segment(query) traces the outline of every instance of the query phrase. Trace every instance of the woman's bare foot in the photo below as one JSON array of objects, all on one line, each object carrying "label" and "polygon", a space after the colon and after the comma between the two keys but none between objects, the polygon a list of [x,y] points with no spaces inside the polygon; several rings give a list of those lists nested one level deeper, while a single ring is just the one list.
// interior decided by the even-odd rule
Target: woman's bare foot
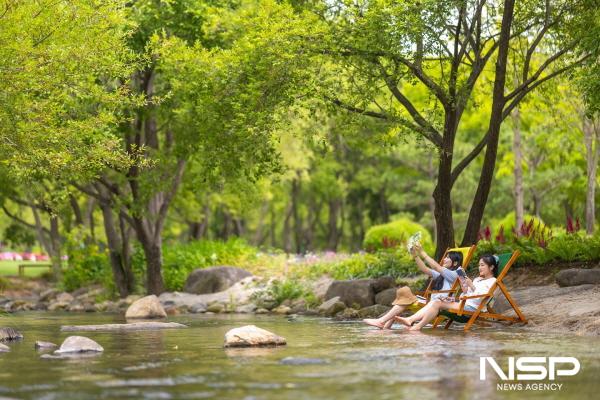
[{"label": "woman's bare foot", "polygon": [[394,319],[389,319],[391,320],[386,321],[384,325],[383,324],[383,329],[391,329],[391,328],[394,323]]},{"label": "woman's bare foot", "polygon": [[399,317],[395,317],[396,320],[404,325],[408,327],[411,327],[412,322],[407,319],[408,318]]},{"label": "woman's bare foot", "polygon": [[376,319],[363,319],[363,322],[369,325],[376,327],[380,329],[384,329],[384,324],[378,321],[380,320]]}]

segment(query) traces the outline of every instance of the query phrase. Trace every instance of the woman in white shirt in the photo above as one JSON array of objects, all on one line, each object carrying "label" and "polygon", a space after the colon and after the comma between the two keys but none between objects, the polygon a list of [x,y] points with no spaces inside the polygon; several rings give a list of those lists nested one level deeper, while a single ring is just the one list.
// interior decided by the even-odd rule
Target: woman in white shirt
[{"label": "woman in white shirt", "polygon": [[[468,278],[459,278],[463,292],[459,300],[461,300],[465,297],[487,294],[492,286],[496,281],[498,266],[498,257],[493,255],[483,255],[479,261],[479,276],[472,281]],[[419,330],[430,322],[438,315],[441,310],[449,310],[458,311],[460,307],[460,302],[453,299],[437,299],[431,301],[420,310],[408,318],[396,317],[397,320],[409,327],[409,330]],[[464,310],[469,311],[476,311],[483,298],[476,298],[474,299],[467,299],[465,302]]]},{"label": "woman in white shirt", "polygon": [[[464,276],[464,271],[461,266],[463,261],[462,253],[453,251],[449,252],[443,260],[441,265],[426,253],[420,245],[417,245],[411,249],[411,254],[415,261],[420,271],[428,275],[433,279],[432,290],[447,290],[451,288],[461,272]],[[394,306],[387,313],[376,319],[363,319],[363,323],[383,329],[389,329],[394,322],[394,318],[403,312],[414,303],[418,302],[417,298],[412,292],[409,287],[404,286],[398,289],[396,294],[396,298],[392,304]],[[431,296],[431,300],[447,296],[442,293],[438,293]]]}]

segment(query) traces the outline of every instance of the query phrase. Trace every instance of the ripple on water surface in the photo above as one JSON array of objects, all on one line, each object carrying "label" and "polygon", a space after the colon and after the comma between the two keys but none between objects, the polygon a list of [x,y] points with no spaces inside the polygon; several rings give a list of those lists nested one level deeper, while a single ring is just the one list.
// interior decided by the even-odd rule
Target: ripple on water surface
[{"label": "ripple on water surface", "polygon": [[[96,399],[244,399],[395,399],[409,397],[423,399],[447,397],[449,393],[456,398],[523,398],[523,393],[497,391],[494,382],[480,382],[479,377],[479,356],[493,356],[504,363],[509,356],[572,356],[581,359],[582,371],[575,377],[565,377],[561,392],[528,392],[526,397],[565,399],[572,398],[593,398],[600,389],[597,378],[600,374],[599,347],[597,338],[532,333],[513,328],[477,330],[471,333],[438,330],[412,334],[399,329],[392,331],[375,330],[358,322],[340,323],[322,319],[300,317],[292,321],[282,317],[265,316],[203,315],[179,316],[171,319],[189,325],[189,329],[134,332],[92,332],[84,334],[102,345],[106,351],[92,358],[41,359],[39,355],[52,353],[35,351],[33,345],[37,339],[60,343],[69,335],[60,331],[60,325],[115,323],[124,322],[120,317],[94,314],[49,314],[24,313],[8,317],[9,325],[17,328],[25,334],[25,340],[10,344],[11,352],[0,355],[0,397],[43,400]],[[223,336],[230,328],[253,324],[286,337],[289,345],[275,348],[223,349]]]}]

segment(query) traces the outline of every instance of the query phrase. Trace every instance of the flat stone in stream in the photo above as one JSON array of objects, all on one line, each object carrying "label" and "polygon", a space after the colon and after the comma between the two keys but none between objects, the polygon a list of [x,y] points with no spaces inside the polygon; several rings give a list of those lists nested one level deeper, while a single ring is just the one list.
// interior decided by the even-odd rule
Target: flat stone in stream
[{"label": "flat stone in stream", "polygon": [[35,349],[39,349],[42,350],[47,349],[51,349],[57,347],[58,347],[58,345],[50,342],[40,341],[36,341],[34,345]]},{"label": "flat stone in stream", "polygon": [[171,322],[167,323],[163,322],[135,322],[137,323],[117,324],[89,325],[84,325],[62,326],[60,330],[66,332],[73,331],[129,331],[152,330],[187,328],[187,325]]},{"label": "flat stone in stream", "polygon": [[62,344],[60,348],[54,352],[55,354],[72,353],[101,352],[104,351],[103,347],[93,340],[86,337],[80,336],[68,336]]},{"label": "flat stone in stream", "polygon": [[266,330],[259,328],[254,325],[248,325],[242,327],[231,329],[225,335],[225,340],[224,347],[245,347],[268,346],[286,345],[286,339]]},{"label": "flat stone in stream", "polygon": [[9,327],[0,327],[0,342],[14,340],[18,340],[23,338],[23,335],[19,332],[13,328]]},{"label": "flat stone in stream", "polygon": [[5,352],[9,352],[10,350],[11,349],[7,346],[1,343],[0,344],[0,353]]},{"label": "flat stone in stream", "polygon": [[327,360],[316,358],[291,357],[287,357],[280,360],[280,363],[284,365],[308,365],[327,364],[328,362]]}]

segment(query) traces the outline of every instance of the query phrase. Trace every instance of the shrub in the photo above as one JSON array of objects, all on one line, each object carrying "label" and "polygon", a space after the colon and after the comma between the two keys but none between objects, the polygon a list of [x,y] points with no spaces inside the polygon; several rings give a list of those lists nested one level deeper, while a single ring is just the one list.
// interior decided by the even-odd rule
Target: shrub
[{"label": "shrub", "polygon": [[600,260],[600,236],[596,235],[591,237],[578,233],[565,234],[565,233],[549,238],[545,244],[541,246],[538,238],[520,237],[514,237],[511,242],[502,243],[484,240],[479,241],[476,253],[472,260],[471,265],[476,265],[480,256],[487,253],[496,254],[511,252],[517,249],[521,251],[521,255],[517,260],[516,265],[544,265],[550,262],[557,261],[562,262],[585,261],[596,261]]},{"label": "shrub", "polygon": [[100,283],[106,286],[109,290],[114,291],[114,284],[112,280],[112,272],[108,256],[106,251],[101,251],[97,245],[89,245],[82,247],[74,247],[69,250],[69,264],[63,274],[61,285],[64,290],[71,291],[90,284]]},{"label": "shrub", "polygon": [[504,236],[508,238],[512,237],[514,232],[525,230],[525,232],[521,232],[521,234],[526,236],[527,234],[526,230],[527,230],[531,222],[532,228],[539,227],[547,227],[542,220],[532,215],[524,215],[524,223],[522,227],[516,227],[516,215],[513,210],[500,220],[492,220],[491,227],[492,234],[497,236],[502,228]]},{"label": "shrub", "polygon": [[365,278],[374,278],[384,276],[391,276],[397,278],[405,276],[413,275],[417,272],[417,268],[411,257],[403,249],[396,251],[380,251],[376,253],[358,253],[338,262],[322,264],[316,264],[311,266],[307,276],[314,278],[326,274],[337,280],[343,280]]},{"label": "shrub", "polygon": [[188,275],[195,269],[216,265],[228,265],[246,268],[249,264],[253,263],[257,256],[257,249],[249,245],[242,239],[234,238],[226,242],[218,241],[195,241],[187,243],[163,246],[163,275],[166,289],[170,291],[178,291],[182,290]]},{"label": "shrub", "polygon": [[258,304],[265,302],[274,302],[276,306],[281,304],[287,300],[294,300],[303,298],[308,306],[311,307],[318,305],[319,302],[314,294],[302,280],[295,278],[289,279],[273,280],[267,288],[255,292],[252,296],[252,300]]},{"label": "shrub", "polygon": [[363,243],[363,247],[370,252],[387,249],[394,248],[405,245],[409,237],[418,231],[422,232],[422,243],[424,248],[428,251],[432,251],[433,245],[431,236],[427,229],[421,225],[406,218],[402,218],[385,224],[372,226],[366,233]]}]

